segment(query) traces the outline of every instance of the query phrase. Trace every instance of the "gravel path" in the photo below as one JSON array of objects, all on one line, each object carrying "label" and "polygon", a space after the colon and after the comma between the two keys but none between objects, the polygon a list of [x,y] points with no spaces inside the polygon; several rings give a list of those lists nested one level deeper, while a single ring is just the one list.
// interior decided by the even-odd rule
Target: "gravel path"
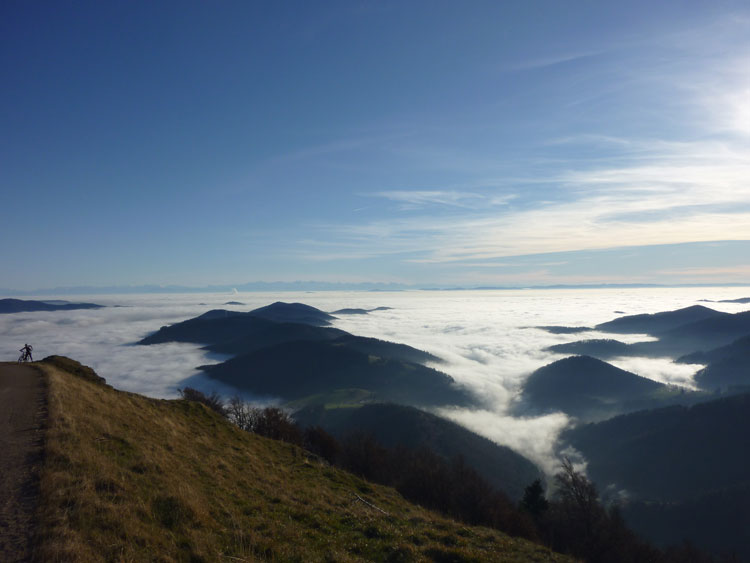
[{"label": "gravel path", "polygon": [[43,424],[46,412],[46,398],[44,381],[40,373],[31,366],[15,363],[0,363],[0,561],[8,563],[30,560],[30,541],[34,526],[34,514],[38,493],[37,480],[42,458],[43,444]]}]

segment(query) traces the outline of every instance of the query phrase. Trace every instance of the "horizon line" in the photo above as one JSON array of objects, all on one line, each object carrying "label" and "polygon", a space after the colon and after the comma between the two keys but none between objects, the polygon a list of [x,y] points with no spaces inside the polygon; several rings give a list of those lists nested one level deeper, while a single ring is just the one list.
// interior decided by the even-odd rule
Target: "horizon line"
[{"label": "horizon line", "polygon": [[155,284],[100,286],[61,286],[50,288],[38,288],[31,290],[0,288],[0,295],[9,296],[59,295],[110,294],[145,294],[162,293],[166,294],[187,293],[256,293],[274,291],[284,292],[303,291],[361,291],[365,292],[416,291],[489,291],[579,289],[671,288],[710,287],[750,287],[750,282],[712,283],[708,282],[692,283],[635,283],[551,284],[537,285],[531,284],[509,285],[476,285],[406,284],[394,282],[344,282],[300,281],[288,282],[279,281],[271,282],[258,281],[239,284],[215,284],[203,286],[185,286],[174,284],[165,285]]}]

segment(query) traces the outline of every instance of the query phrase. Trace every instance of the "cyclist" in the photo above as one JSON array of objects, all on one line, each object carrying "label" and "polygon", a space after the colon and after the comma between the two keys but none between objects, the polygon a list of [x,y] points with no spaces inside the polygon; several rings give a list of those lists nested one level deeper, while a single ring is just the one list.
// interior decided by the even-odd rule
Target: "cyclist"
[{"label": "cyclist", "polygon": [[23,348],[19,350],[22,354],[22,361],[33,361],[32,354],[33,347],[27,343],[26,343]]}]

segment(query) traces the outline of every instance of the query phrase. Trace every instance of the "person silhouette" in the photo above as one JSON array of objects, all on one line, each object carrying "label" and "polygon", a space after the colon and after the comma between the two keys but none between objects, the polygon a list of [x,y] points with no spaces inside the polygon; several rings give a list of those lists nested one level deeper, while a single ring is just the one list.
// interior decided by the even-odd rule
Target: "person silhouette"
[{"label": "person silhouette", "polygon": [[32,354],[33,347],[27,343],[26,343],[23,348],[19,350],[23,353],[23,361],[33,361]]}]

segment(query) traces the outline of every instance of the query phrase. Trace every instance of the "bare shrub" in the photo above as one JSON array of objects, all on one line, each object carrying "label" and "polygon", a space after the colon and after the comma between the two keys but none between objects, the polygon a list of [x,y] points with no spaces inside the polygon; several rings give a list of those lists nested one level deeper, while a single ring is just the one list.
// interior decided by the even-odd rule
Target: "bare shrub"
[{"label": "bare shrub", "polygon": [[223,416],[227,415],[226,409],[220,395],[213,390],[210,395],[207,395],[202,392],[190,387],[186,387],[182,389],[178,389],[182,399],[202,403],[212,410]]}]

